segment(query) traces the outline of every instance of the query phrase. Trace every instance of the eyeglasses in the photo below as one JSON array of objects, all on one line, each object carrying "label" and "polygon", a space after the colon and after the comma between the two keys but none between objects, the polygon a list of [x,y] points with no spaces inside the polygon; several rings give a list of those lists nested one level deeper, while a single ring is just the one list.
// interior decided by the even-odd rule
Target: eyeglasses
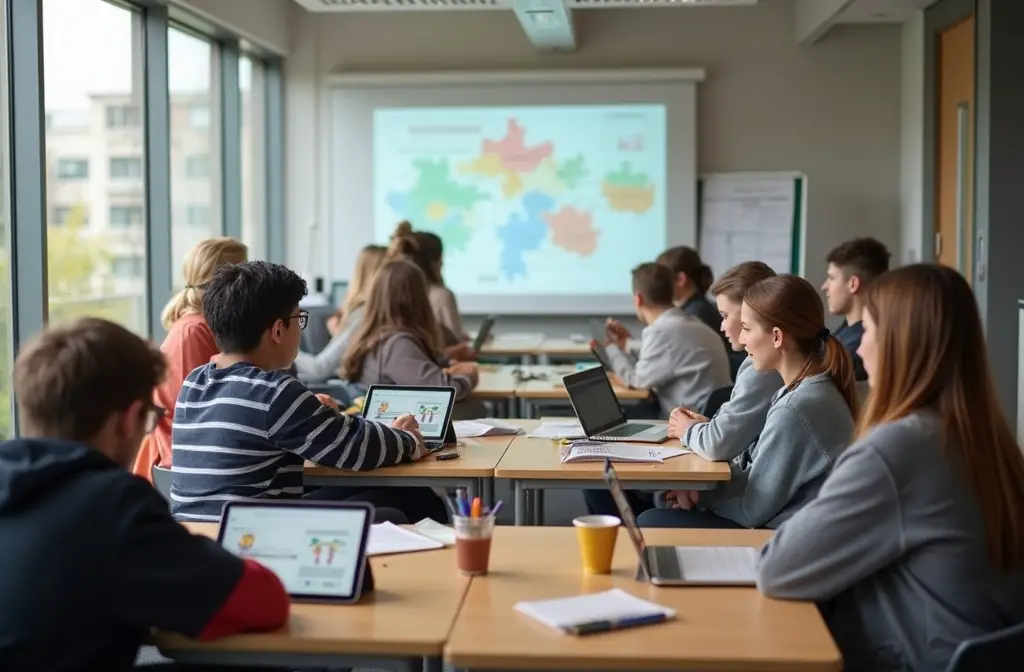
[{"label": "eyeglasses", "polygon": [[299,326],[301,330],[305,330],[307,326],[309,318],[309,313],[305,310],[300,310],[298,314],[283,319],[286,321],[290,321],[296,319],[299,321]]},{"label": "eyeglasses", "polygon": [[146,434],[153,432],[159,423],[159,422],[166,414],[166,409],[150,402],[146,412],[144,423],[144,429]]}]

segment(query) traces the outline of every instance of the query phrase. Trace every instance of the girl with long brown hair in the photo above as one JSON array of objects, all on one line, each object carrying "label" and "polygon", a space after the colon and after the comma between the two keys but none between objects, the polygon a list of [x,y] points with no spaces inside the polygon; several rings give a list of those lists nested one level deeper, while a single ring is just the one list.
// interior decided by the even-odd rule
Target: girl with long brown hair
[{"label": "girl with long brown hair", "polygon": [[427,297],[426,280],[419,268],[410,262],[400,259],[386,262],[377,273],[367,298],[365,316],[343,359],[340,375],[350,382],[364,385],[385,384],[456,387],[456,399],[464,399],[478,383],[477,366],[471,363],[459,363],[447,369],[443,368],[437,354],[441,343],[439,329]]},{"label": "girl with long brown hair", "polygon": [[774,395],[759,437],[730,462],[731,480],[721,488],[705,492],[671,490],[665,498],[671,508],[648,511],[639,518],[640,524],[652,527],[713,527],[776,528],[812,500],[852,434],[857,403],[852,362],[846,350],[825,327],[824,308],[816,289],[801,277],[785,275],[763,279],[746,290],[742,306],[740,341],[747,351],[756,372],[777,371],[784,386]]},{"label": "girl with long brown hair", "polygon": [[858,352],[864,363],[871,391],[852,446],[845,451],[815,500],[783,525],[762,553],[758,582],[762,591],[774,597],[819,601],[848,670],[944,670],[954,650],[965,639],[1024,622],[1024,459],[994,390],[979,311],[969,284],[954,269],[921,263],[884,273],[868,287],[863,317],[864,333]]},{"label": "girl with long brown hair", "polygon": [[336,320],[331,341],[316,356],[299,351],[295,361],[297,377],[305,383],[320,383],[328,380],[337,373],[342,357],[362,320],[368,292],[373,279],[386,258],[387,248],[376,245],[369,245],[362,250],[357,258],[352,279],[343,303],[338,312],[330,320]]}]

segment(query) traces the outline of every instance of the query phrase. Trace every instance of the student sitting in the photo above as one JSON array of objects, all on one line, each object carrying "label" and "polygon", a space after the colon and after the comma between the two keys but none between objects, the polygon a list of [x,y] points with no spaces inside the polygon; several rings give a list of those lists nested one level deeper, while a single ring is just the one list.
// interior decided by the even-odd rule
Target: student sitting
[{"label": "student sitting", "polygon": [[[674,274],[673,302],[686,314],[695,317],[711,328],[717,335],[720,331],[722,319],[715,305],[708,300],[707,294],[714,281],[712,269],[702,262],[700,255],[695,249],[685,246],[677,246],[668,249],[658,256],[655,262],[667,266]],[[733,379],[744,357],[736,354],[723,336],[723,346],[732,366]]]},{"label": "student sitting", "polygon": [[666,266],[655,263],[644,263],[632,270],[632,287],[637,317],[648,326],[642,331],[639,358],[635,359],[628,350],[624,329],[613,320],[608,331],[607,353],[615,373],[630,387],[653,390],[664,418],[676,407],[699,408],[714,390],[730,385],[729,362],[720,345],[720,339],[708,326],[673,306],[673,274]]},{"label": "student sitting", "polygon": [[247,254],[246,246],[233,238],[221,237],[201,241],[187,254],[184,265],[184,288],[173,296],[164,309],[162,316],[163,326],[168,332],[160,348],[168,364],[167,375],[157,389],[155,397],[156,404],[167,411],[159,418],[155,430],[145,437],[132,469],[133,473],[151,481],[153,466],[170,467],[172,458],[171,427],[175,403],[183,381],[193,369],[206,363],[219,352],[212,333],[203,316],[203,297],[206,284],[218,268],[224,265],[245,262]]},{"label": "student sitting", "polygon": [[476,358],[477,353],[473,352],[462,324],[460,315],[454,293],[445,286],[442,275],[443,261],[443,243],[437,235],[429,232],[413,231],[411,224],[404,220],[398,226],[391,240],[391,253],[393,257],[402,257],[418,266],[426,278],[428,300],[441,334],[443,350],[446,357],[459,361],[470,361]]},{"label": "student sitting", "polygon": [[48,330],[21,351],[13,375],[22,437],[0,445],[0,659],[0,670],[97,670],[117,672],[133,669],[139,648],[153,627],[203,639],[213,639],[248,630],[277,629],[287,621],[290,598],[276,575],[252,560],[238,558],[208,539],[193,535],[171,518],[165,501],[149,483],[128,473],[143,436],[155,427],[163,409],[152,404],[154,390],[166,371],[162,353],[123,327],[101,319],[83,318],[69,325]]},{"label": "student sitting", "polygon": [[399,259],[385,263],[372,283],[366,306],[366,315],[344,358],[341,372],[342,378],[368,386],[378,384],[421,386],[450,386],[455,388],[457,404],[453,415],[461,418],[479,417],[484,410],[464,402],[479,382],[477,366],[472,363],[458,363],[444,369],[437,354],[440,340],[439,330],[427,298],[426,280],[419,268],[410,262]]},{"label": "student sitting", "polygon": [[671,508],[648,511],[640,517],[639,524],[650,527],[712,527],[775,528],[812,500],[851,435],[857,402],[850,355],[824,326],[824,309],[816,291],[806,280],[786,274],[761,280],[745,293],[741,311],[741,340],[757,372],[778,371],[785,386],[776,393],[758,439],[730,463],[731,481],[713,491],[670,491],[665,498]]},{"label": "student sitting", "polygon": [[[218,521],[225,500],[244,498],[285,499],[303,497],[303,461],[341,469],[363,471],[422,458],[425,449],[412,416],[397,418],[390,427],[344,415],[322,404],[299,380],[280,370],[294,360],[308,315],[298,307],[307,287],[298,275],[282,266],[261,261],[222,267],[207,285],[204,306],[205,317],[223,353],[216,361],[193,371],[183,384],[175,411],[173,430],[174,465],[170,497],[175,517],[185,520]],[[427,488],[357,490],[352,488],[331,488],[307,493],[309,497],[337,499],[352,498],[401,511],[406,518],[435,517],[446,521],[443,503]],[[378,513],[395,519],[393,510]]]},{"label": "student sitting", "polygon": [[853,359],[856,381],[867,381],[867,375],[857,352],[863,332],[862,318],[863,308],[863,297],[871,282],[889,269],[890,253],[883,244],[872,238],[859,238],[847,242],[833,249],[827,256],[828,266],[826,280],[822,286],[827,298],[829,312],[834,315],[842,315],[845,319],[834,335],[847,349]]},{"label": "student sitting", "polygon": [[1024,457],[996,397],[977,305],[970,286],[954,269],[921,263],[893,270],[873,282],[865,295],[864,334],[859,348],[872,390],[853,444],[843,454],[815,500],[781,526],[761,555],[758,584],[763,593],[777,598],[817,601],[843,656],[847,671],[945,670],[952,654],[961,641],[1024,622]]},{"label": "student sitting", "polygon": [[329,319],[328,328],[332,333],[332,339],[320,353],[313,355],[300,351],[295,360],[296,372],[299,379],[306,383],[322,383],[335,376],[340,366],[342,357],[352,337],[362,321],[366,296],[373,278],[385,260],[387,248],[376,245],[368,245],[361,251],[356,261],[354,273],[340,311]]},{"label": "student sitting", "polygon": [[[739,456],[754,442],[763,429],[769,408],[776,393],[782,385],[782,380],[776,370],[759,371],[754,367],[752,358],[746,357],[740,367],[729,398],[711,418],[704,417],[693,408],[678,408],[672,411],[669,424],[669,436],[681,438],[683,445],[706,459],[714,461],[727,461]],[[763,262],[744,262],[727,271],[712,285],[711,290],[722,318],[722,330],[734,350],[746,354],[741,338],[741,311],[744,293],[764,278],[775,277],[775,272]]]}]

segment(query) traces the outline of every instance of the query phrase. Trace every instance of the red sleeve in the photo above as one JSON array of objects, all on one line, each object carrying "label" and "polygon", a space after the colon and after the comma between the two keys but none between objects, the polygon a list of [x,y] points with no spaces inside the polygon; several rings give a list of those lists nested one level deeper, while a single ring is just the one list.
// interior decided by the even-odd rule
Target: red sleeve
[{"label": "red sleeve", "polygon": [[275,574],[265,567],[250,559],[245,559],[243,574],[234,589],[213,617],[203,628],[199,635],[200,640],[211,640],[247,631],[276,629],[283,626],[288,620],[290,601],[284,586]]}]

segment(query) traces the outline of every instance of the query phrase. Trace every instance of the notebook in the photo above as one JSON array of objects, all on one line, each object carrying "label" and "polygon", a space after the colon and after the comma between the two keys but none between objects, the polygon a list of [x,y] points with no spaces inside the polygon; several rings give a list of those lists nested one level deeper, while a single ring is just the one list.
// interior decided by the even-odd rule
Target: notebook
[{"label": "notebook", "polygon": [[581,635],[664,622],[675,617],[676,611],[636,597],[620,589],[613,589],[607,591],[571,597],[545,600],[520,602],[515,605],[515,610],[561,632]]},{"label": "notebook", "polygon": [[454,421],[454,428],[457,436],[463,438],[471,438],[489,436],[516,435],[520,433],[520,429],[493,419],[483,419],[479,420],[468,420]]},{"label": "notebook", "polygon": [[603,462],[607,460],[614,462],[649,463],[662,463],[661,448],[657,446],[618,444],[578,441],[562,448],[560,459],[561,463],[584,462]]},{"label": "notebook", "polygon": [[439,549],[445,547],[442,542],[403,528],[389,522],[384,522],[371,525],[367,550],[368,556],[406,553]]},{"label": "notebook", "polygon": [[569,420],[562,422],[542,422],[538,428],[528,434],[529,438],[565,439],[578,438],[585,438],[583,430],[579,422],[574,420]]}]

